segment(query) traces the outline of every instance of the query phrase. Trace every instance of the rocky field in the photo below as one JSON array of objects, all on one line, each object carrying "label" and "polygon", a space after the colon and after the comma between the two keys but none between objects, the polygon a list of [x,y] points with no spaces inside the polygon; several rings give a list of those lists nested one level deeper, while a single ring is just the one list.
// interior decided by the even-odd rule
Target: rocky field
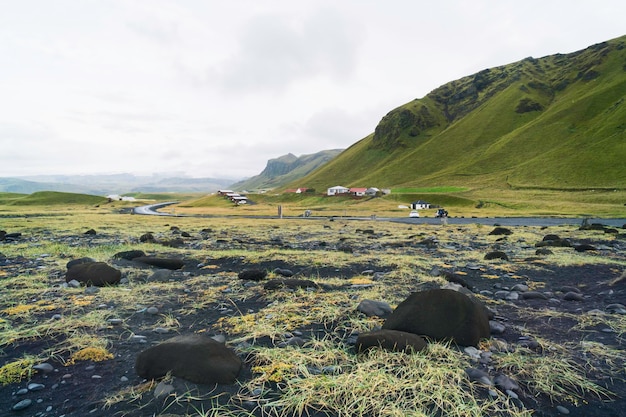
[{"label": "rocky field", "polygon": [[101,216],[78,228],[63,227],[63,218],[51,222],[13,219],[0,234],[0,416],[427,416],[625,416],[626,411],[626,231],[601,225],[534,227],[412,225],[375,221],[191,219],[130,217],[129,224]]}]

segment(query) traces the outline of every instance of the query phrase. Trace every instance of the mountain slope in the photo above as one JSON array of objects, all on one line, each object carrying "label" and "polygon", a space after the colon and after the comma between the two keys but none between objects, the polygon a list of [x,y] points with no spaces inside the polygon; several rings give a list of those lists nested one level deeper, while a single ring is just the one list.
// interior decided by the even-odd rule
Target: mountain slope
[{"label": "mountain slope", "polygon": [[480,187],[529,187],[571,189],[586,188],[626,188],[626,102],[626,35],[573,53],[553,55],[537,59],[529,58],[507,65],[485,70],[443,85],[422,98],[414,100],[393,110],[383,117],[373,133],[353,145],[332,161],[298,182],[302,186],[322,189],[331,185],[387,187],[449,185]]},{"label": "mountain slope", "polygon": [[112,174],[108,175],[45,175],[16,178],[0,178],[0,192],[12,192],[26,194],[42,191],[52,191],[98,195],[119,194],[134,192],[197,192],[210,193],[226,187],[232,183],[233,179],[173,177],[163,175],[141,176],[136,176],[132,174]]},{"label": "mountain slope", "polygon": [[314,154],[302,155],[298,157],[290,153],[274,159],[270,159],[267,164],[265,169],[258,175],[232,185],[231,188],[239,190],[244,190],[270,188],[275,188],[291,182],[297,181],[311,172],[327,163],[340,154],[344,150],[338,149],[321,151]]}]

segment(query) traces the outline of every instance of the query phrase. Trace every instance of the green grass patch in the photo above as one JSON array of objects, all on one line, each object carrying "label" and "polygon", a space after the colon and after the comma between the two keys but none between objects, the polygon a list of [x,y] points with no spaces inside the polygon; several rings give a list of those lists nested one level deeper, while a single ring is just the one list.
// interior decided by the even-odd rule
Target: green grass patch
[{"label": "green grass patch", "polygon": [[450,186],[440,186],[438,187],[396,187],[392,189],[392,194],[409,194],[432,193],[451,193],[467,191],[469,189],[466,187]]}]

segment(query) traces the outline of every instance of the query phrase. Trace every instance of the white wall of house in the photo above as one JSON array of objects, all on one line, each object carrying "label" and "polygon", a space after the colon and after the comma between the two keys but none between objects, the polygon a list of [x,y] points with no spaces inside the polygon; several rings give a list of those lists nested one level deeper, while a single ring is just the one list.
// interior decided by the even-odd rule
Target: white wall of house
[{"label": "white wall of house", "polygon": [[341,186],[335,186],[327,189],[327,195],[330,196],[347,193],[349,192],[349,189],[345,187]]}]

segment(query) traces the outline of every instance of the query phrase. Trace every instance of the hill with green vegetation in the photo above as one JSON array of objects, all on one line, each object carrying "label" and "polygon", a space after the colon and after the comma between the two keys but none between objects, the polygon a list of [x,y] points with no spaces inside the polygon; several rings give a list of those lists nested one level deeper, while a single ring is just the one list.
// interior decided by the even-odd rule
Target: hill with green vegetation
[{"label": "hill with green vegetation", "polygon": [[[338,149],[321,151],[314,154],[302,155],[298,157],[290,153],[274,159],[270,159],[267,164],[265,169],[258,175],[232,185],[231,188],[238,190],[247,190],[270,189],[280,187],[291,182],[295,182],[316,169],[324,165],[340,154],[344,150]],[[301,186],[297,185],[294,187],[298,188]]]},{"label": "hill with green vegetation", "polygon": [[481,189],[626,190],[626,35],[573,53],[552,55],[541,58],[527,58],[514,63],[481,71],[437,88],[421,99],[416,99],[393,110],[383,117],[373,133],[356,143],[325,165],[286,187],[307,187],[322,190],[334,185],[388,188],[407,187],[455,186]]},{"label": "hill with green vegetation", "polygon": [[54,205],[96,205],[108,202],[107,198],[98,196],[82,194],[48,191],[43,191],[17,197],[14,193],[7,204],[17,206],[36,206],[43,205],[47,206]]}]

